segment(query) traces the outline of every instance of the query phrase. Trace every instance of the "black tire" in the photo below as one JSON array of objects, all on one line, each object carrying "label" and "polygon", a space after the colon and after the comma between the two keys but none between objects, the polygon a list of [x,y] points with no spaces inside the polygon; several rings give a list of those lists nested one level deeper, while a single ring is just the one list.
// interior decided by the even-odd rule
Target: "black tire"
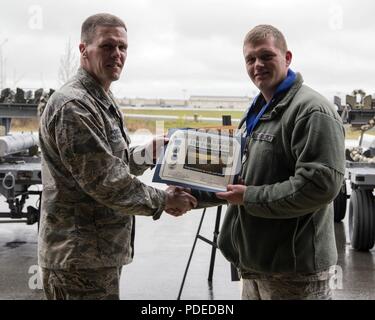
[{"label": "black tire", "polygon": [[375,236],[375,210],[374,197],[371,190],[361,190],[357,189],[353,190],[350,198],[349,213],[349,233],[351,242],[351,246],[355,249],[361,251],[365,251],[369,250],[374,246]]},{"label": "black tire", "polygon": [[334,222],[338,223],[342,221],[345,217],[347,205],[347,195],[346,182],[344,181],[339,193],[335,199],[334,202]]}]

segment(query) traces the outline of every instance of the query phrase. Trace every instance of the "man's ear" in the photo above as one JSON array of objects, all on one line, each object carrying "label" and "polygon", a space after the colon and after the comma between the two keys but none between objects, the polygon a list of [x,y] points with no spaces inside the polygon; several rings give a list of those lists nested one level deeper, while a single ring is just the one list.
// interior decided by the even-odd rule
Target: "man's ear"
[{"label": "man's ear", "polygon": [[291,51],[287,51],[285,55],[286,61],[286,66],[289,67],[291,63],[292,59],[292,55]]},{"label": "man's ear", "polygon": [[87,54],[86,47],[85,43],[81,43],[79,44],[79,48],[81,55],[81,56],[86,57],[87,57]]}]

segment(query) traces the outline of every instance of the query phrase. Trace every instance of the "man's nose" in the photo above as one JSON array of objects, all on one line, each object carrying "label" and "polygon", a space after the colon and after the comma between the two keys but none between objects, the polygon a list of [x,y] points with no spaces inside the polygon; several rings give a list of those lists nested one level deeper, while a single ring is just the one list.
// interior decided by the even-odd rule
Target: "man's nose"
[{"label": "man's nose", "polygon": [[256,59],[255,64],[255,68],[257,68],[255,69],[260,68],[264,67],[264,61],[261,59]]},{"label": "man's nose", "polygon": [[117,46],[115,46],[113,50],[112,49],[112,53],[111,56],[114,57],[121,57],[121,51],[119,47]]}]

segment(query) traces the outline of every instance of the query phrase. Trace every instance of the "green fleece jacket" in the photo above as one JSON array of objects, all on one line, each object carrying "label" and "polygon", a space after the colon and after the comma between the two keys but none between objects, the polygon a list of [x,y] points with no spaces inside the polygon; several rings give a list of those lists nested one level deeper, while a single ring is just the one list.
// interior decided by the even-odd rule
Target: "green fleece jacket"
[{"label": "green fleece jacket", "polygon": [[[247,140],[247,151],[244,157],[241,175],[247,187],[244,196],[244,206],[229,205],[221,229],[218,242],[219,247],[226,258],[239,268],[244,277],[250,273],[316,273],[336,264],[337,258],[334,229],[333,208],[332,202],[338,193],[343,181],[345,168],[344,149],[344,129],[340,118],[332,105],[322,96],[304,84],[301,75],[297,73],[297,80],[284,96],[273,104],[261,118],[253,132]],[[203,192],[193,192],[199,198],[201,207],[218,204],[213,196]],[[243,118],[239,128],[245,127]]]}]

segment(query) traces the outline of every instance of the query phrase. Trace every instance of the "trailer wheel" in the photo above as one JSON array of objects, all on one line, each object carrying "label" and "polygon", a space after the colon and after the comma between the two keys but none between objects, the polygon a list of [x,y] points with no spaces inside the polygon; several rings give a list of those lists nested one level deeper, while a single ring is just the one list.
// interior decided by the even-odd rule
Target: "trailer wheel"
[{"label": "trailer wheel", "polygon": [[357,250],[366,251],[370,249],[374,246],[375,234],[375,209],[374,198],[371,190],[363,190],[357,189],[353,190],[350,198],[349,213],[349,233],[352,247]]},{"label": "trailer wheel", "polygon": [[335,199],[334,202],[334,222],[341,222],[345,217],[347,205],[347,192],[345,180],[344,182],[339,193]]}]

